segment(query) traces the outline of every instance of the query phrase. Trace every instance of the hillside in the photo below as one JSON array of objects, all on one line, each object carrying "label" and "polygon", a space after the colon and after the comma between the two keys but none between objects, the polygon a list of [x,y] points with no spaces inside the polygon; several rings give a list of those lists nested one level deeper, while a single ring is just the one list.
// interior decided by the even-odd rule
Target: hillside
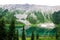
[{"label": "hillside", "polygon": [[[6,19],[9,22],[10,19],[13,17],[11,15],[13,15],[13,13],[16,13],[14,15],[16,17],[18,22],[20,22],[26,25],[29,26],[29,25],[36,25],[36,26],[39,26],[40,28],[41,24],[43,24],[45,28],[48,28],[51,27],[54,28],[54,24],[51,24],[52,23],[52,14],[53,12],[58,11],[60,10],[60,6],[46,6],[46,5],[34,5],[33,3],[31,6],[30,4],[9,4],[9,5],[0,5],[0,8],[2,8],[2,9],[8,9],[9,11],[7,12],[7,14],[5,15]],[[13,12],[12,11],[13,11]],[[11,16],[11,17],[10,16]],[[46,24],[46,25],[45,25]],[[50,26],[49,25],[50,25]],[[47,26],[47,27],[46,26]],[[49,26],[49,27],[48,27]]]}]

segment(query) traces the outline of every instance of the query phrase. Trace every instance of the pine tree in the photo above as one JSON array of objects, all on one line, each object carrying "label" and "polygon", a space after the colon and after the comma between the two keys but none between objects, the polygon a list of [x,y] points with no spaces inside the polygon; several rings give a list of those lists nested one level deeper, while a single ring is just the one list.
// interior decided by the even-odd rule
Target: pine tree
[{"label": "pine tree", "polygon": [[4,18],[1,18],[0,21],[0,40],[6,40],[6,34],[5,25]]},{"label": "pine tree", "polygon": [[26,40],[25,34],[24,30],[25,31],[24,27],[23,25],[22,36],[22,40]]},{"label": "pine tree", "polygon": [[16,40],[14,39],[15,37],[15,19],[13,18],[12,17],[11,22],[9,29],[8,36],[8,40]]},{"label": "pine tree", "polygon": [[39,38],[39,33],[37,33],[36,38],[36,40],[40,39]]},{"label": "pine tree", "polygon": [[17,33],[16,37],[16,40],[19,40],[19,38],[18,29],[16,35]]},{"label": "pine tree", "polygon": [[56,40],[60,40],[60,11],[56,11],[58,12],[54,12],[52,15],[53,19],[52,20],[56,27],[55,31],[56,29]]},{"label": "pine tree", "polygon": [[32,31],[31,40],[34,40],[34,31]]}]

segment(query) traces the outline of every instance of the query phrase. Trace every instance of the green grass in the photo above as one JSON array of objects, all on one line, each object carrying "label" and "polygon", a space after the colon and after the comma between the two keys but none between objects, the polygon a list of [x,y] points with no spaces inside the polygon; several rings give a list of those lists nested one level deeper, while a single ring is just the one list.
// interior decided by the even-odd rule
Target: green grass
[{"label": "green grass", "polygon": [[[56,40],[56,38],[54,37],[39,37],[39,40]],[[31,38],[29,37],[27,37],[26,40],[31,40]],[[19,40],[22,40],[20,37]],[[34,39],[36,40],[36,38]]]},{"label": "green grass", "polygon": [[[22,28],[23,24],[15,24],[15,26],[21,26]],[[7,28],[8,26],[9,28],[10,24],[5,24]]]}]

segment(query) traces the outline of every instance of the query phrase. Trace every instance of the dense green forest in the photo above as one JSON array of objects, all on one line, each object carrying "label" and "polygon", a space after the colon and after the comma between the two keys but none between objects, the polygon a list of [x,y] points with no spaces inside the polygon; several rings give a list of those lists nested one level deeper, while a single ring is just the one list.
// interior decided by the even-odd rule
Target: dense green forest
[{"label": "dense green forest", "polygon": [[[27,11],[15,10],[11,10],[13,11],[6,9],[0,8],[0,40],[60,40],[60,11],[54,12],[55,13],[50,12],[46,13],[42,13],[41,11],[36,11],[24,13]],[[25,24],[20,21],[21,22],[17,21],[19,19],[15,16],[13,15],[17,15],[15,14],[23,14],[21,15],[26,14],[27,16],[27,18],[25,19],[22,18],[21,20],[25,20],[30,21],[28,22],[32,25],[28,25],[31,26],[30,28],[26,30],[25,28],[26,24]],[[40,28],[36,26],[40,23],[50,23],[48,22],[53,23],[55,24],[55,28],[51,30],[51,29]],[[19,31],[21,29],[17,29],[17,27],[20,28],[21,27],[22,29],[23,30]],[[47,36],[47,33],[51,33],[52,31],[52,34],[48,34]],[[43,33],[47,32],[46,33],[46,34]],[[19,15],[19,17],[20,17],[20,16]],[[21,25],[22,25],[23,26],[21,26]],[[27,36],[27,34],[28,34],[28,35]],[[28,26],[27,26],[27,27],[28,27]]]},{"label": "dense green forest", "polygon": [[[11,21],[11,19],[14,15],[19,14],[27,14],[27,16],[26,20],[28,20],[31,24],[35,24],[47,22],[51,22],[52,17],[52,13],[49,12],[48,14],[46,13],[42,13],[41,11],[37,11],[29,12],[25,13],[25,11],[17,10],[13,10],[13,11],[6,9],[4,9],[0,8],[0,17],[2,17],[3,16],[6,24],[9,24]],[[36,18],[32,15],[33,13],[36,17]],[[20,23],[18,22],[16,21],[16,23]],[[16,16],[15,18],[17,19]],[[21,24],[22,24],[22,23],[21,22]]]}]

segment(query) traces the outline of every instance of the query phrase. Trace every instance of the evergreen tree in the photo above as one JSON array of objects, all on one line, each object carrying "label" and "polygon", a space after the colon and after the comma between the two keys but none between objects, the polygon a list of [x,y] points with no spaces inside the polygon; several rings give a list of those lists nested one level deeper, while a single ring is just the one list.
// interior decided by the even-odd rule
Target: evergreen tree
[{"label": "evergreen tree", "polygon": [[33,13],[36,15],[38,22],[39,23],[43,23],[44,21],[44,17],[42,13],[43,12],[37,11]]},{"label": "evergreen tree", "polygon": [[32,31],[31,40],[34,40],[34,31]]},{"label": "evergreen tree", "polygon": [[16,40],[14,39],[15,37],[15,21],[14,16],[11,20],[11,23],[9,29],[8,36],[8,40]]},{"label": "evergreen tree", "polygon": [[16,40],[20,40],[19,39],[18,29],[16,35]]},{"label": "evergreen tree", "polygon": [[56,32],[56,40],[60,40],[60,11],[56,12],[54,12],[52,16],[53,18],[53,22],[56,26],[56,30],[55,28]]},{"label": "evergreen tree", "polygon": [[23,25],[22,36],[22,40],[26,40],[25,34],[24,30],[25,31],[24,27]]},{"label": "evergreen tree", "polygon": [[5,23],[3,18],[1,18],[0,21],[0,40],[6,40],[6,35],[7,37],[5,27]]},{"label": "evergreen tree", "polygon": [[37,33],[36,36],[36,40],[40,39],[39,38],[39,33]]}]

